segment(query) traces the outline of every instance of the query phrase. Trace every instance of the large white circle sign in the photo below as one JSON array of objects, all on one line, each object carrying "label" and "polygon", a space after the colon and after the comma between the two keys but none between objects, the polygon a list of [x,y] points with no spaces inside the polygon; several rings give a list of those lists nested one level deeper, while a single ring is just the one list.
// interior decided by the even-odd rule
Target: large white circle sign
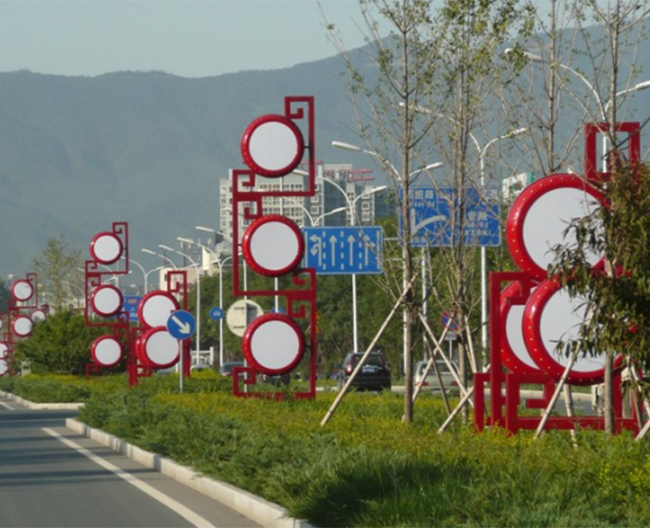
[{"label": "large white circle sign", "polygon": [[242,247],[244,258],[253,270],[263,275],[273,277],[284,275],[299,265],[303,257],[304,243],[302,234],[298,226],[286,217],[279,215],[266,215],[254,221],[247,229],[242,240]]},{"label": "large white circle sign", "polygon": [[[547,268],[555,259],[554,247],[558,245],[569,246],[575,245],[575,234],[567,231],[572,221],[583,218],[593,213],[602,202],[602,194],[577,176],[570,173],[543,177],[525,189],[514,202],[508,217],[506,228],[508,246],[513,259],[519,268],[537,280],[545,280],[547,273]],[[589,254],[588,261],[593,265],[597,264],[603,255]]]},{"label": "large white circle sign", "polygon": [[140,302],[138,309],[138,316],[141,323],[149,327],[165,326],[171,313],[179,309],[179,305],[175,298],[167,292],[159,290],[147,293]]},{"label": "large white circle sign", "polygon": [[111,264],[117,261],[121,256],[123,248],[121,240],[114,234],[109,232],[103,232],[96,235],[92,240],[90,246],[90,252],[95,261],[105,264]]},{"label": "large white circle sign", "polygon": [[302,331],[292,319],[283,314],[271,313],[260,316],[248,326],[243,337],[242,347],[244,356],[255,370],[271,375],[283,374],[289,372],[298,365],[304,353],[305,343]]},{"label": "large white circle sign", "polygon": [[180,345],[178,340],[171,336],[165,327],[157,327],[147,330],[142,336],[140,342],[141,349],[140,352],[140,357],[145,363],[149,363],[155,368],[166,368],[172,366],[178,362],[180,355]]},{"label": "large white circle sign", "polygon": [[13,329],[15,334],[20,337],[26,337],[30,335],[33,328],[33,324],[30,318],[22,315],[13,320]]},{"label": "large white circle sign", "polygon": [[120,311],[123,305],[123,296],[119,289],[112,285],[102,285],[93,290],[91,297],[91,304],[94,311],[98,314],[105,317],[109,317],[114,315]]},{"label": "large white circle sign", "polygon": [[104,367],[111,367],[117,364],[122,357],[123,352],[121,344],[118,339],[110,335],[104,335],[96,339],[91,346],[91,355],[95,363],[96,363]]},{"label": "large white circle sign", "polygon": [[244,132],[241,143],[241,150],[244,161],[257,174],[268,177],[278,177],[286,175],[293,171],[300,163],[304,148],[304,142],[300,130],[292,121],[281,115],[265,115],[253,121]]},{"label": "large white circle sign", "polygon": [[28,301],[33,295],[34,289],[31,283],[25,280],[19,280],[14,282],[11,289],[11,293],[13,297],[16,301]]}]

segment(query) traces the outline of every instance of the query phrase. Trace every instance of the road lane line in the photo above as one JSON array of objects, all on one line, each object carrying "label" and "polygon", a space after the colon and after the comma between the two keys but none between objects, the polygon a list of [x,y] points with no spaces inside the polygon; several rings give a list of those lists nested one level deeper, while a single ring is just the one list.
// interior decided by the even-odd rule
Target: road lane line
[{"label": "road lane line", "polygon": [[55,431],[49,428],[43,428],[42,430],[90,459],[97,464],[110,471],[142,491],[165,506],[171,509],[184,518],[197,528],[216,528],[213,524],[174,499],[156,489],[127,472],[94,454],[80,445],[64,437]]},{"label": "road lane line", "polygon": [[4,402],[0,401],[0,406],[1,406],[9,410],[16,410],[15,408]]}]

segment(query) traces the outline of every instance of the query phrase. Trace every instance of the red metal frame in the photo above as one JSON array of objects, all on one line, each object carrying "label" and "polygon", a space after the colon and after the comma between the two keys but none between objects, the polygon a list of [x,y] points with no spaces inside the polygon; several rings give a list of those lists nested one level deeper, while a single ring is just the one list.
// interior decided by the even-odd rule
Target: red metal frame
[{"label": "red metal frame", "polygon": [[[285,97],[284,102],[284,117],[301,130],[302,136],[308,138],[304,144],[304,152],[300,159],[294,160],[295,167],[304,162],[301,158],[307,155],[308,179],[307,189],[300,191],[255,191],[258,166],[243,158],[251,170],[234,170],[232,186],[233,190],[232,202],[233,220],[233,244],[239,244],[239,212],[245,219],[254,221],[263,217],[262,198],[267,197],[307,197],[315,195],[316,181],[314,98],[309,95],[299,97]],[[240,256],[236,246],[233,250],[233,295],[238,296],[277,296],[286,298],[286,316],[295,319],[306,319],[308,323],[310,364],[309,387],[307,391],[294,393],[294,397],[299,399],[316,398],[317,345],[316,274],[314,269],[297,267],[290,271],[295,289],[271,290],[247,290],[242,287],[239,269]],[[233,395],[241,397],[265,397],[278,400],[285,397],[285,393],[279,392],[270,393],[248,392],[247,386],[256,384],[257,376],[255,370],[249,367],[236,367],[233,373]],[[246,140],[246,136],[258,121],[256,120],[246,129],[243,142]]]},{"label": "red metal frame", "polygon": [[[522,193],[520,203],[515,205],[509,216],[506,230],[509,249],[516,263],[523,271],[513,272],[492,272],[489,279],[489,297],[492,301],[489,308],[490,360],[490,372],[474,374],[474,425],[476,431],[481,431],[487,426],[497,426],[505,428],[511,435],[522,429],[537,430],[543,418],[539,416],[520,416],[519,411],[522,384],[542,385],[542,398],[527,399],[526,409],[542,409],[547,407],[552,398],[561,375],[560,368],[536,372],[519,361],[513,361],[506,349],[505,325],[509,307],[515,305],[528,305],[531,295],[531,290],[539,285],[539,280],[544,279],[526,256],[522,257],[523,245],[521,241],[522,217],[540,189],[566,184],[569,175],[553,175],[545,178],[542,183],[536,182],[535,187]],[[588,182],[603,182],[610,174],[597,171],[597,135],[608,129],[607,123],[592,123],[585,126],[585,175]],[[621,369],[615,369],[613,402],[616,433],[624,429],[638,432],[641,420],[632,404],[632,418],[624,418],[621,379]],[[581,427],[604,429],[604,416],[550,416],[544,428],[569,430]],[[615,125],[617,132],[629,132],[629,161],[633,163],[640,160],[640,128],[638,123],[623,123]],[[486,412],[486,386],[490,389],[489,412]],[[599,381],[586,377],[576,381],[582,384]],[[578,179],[576,185],[586,189],[592,187]],[[544,292],[536,292],[534,298],[540,298]],[[531,344],[526,341],[526,346],[530,349]]]}]

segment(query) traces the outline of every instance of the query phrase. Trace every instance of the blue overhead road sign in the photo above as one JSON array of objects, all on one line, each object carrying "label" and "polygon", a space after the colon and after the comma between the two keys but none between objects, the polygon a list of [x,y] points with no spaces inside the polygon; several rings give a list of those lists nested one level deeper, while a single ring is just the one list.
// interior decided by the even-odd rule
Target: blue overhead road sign
[{"label": "blue overhead road sign", "polygon": [[[461,208],[460,194],[452,188],[415,188],[412,192],[410,204],[409,218],[411,238],[409,243],[413,247],[429,247],[450,246],[459,244],[462,229],[462,243],[467,246],[499,246],[501,242],[501,191],[495,188],[487,188],[482,190],[480,195],[478,190],[473,188],[464,189]],[[400,237],[403,241],[403,226],[400,215]],[[464,215],[461,220],[461,210]]]},{"label": "blue overhead road sign", "polygon": [[183,310],[179,310],[172,312],[167,321],[167,329],[172,336],[173,337],[180,340],[190,338],[193,334],[196,327],[196,322],[194,317],[190,312]]},{"label": "blue overhead road sign", "polygon": [[302,267],[315,268],[318,274],[377,274],[382,273],[383,250],[383,232],[380,226],[356,226],[352,227],[303,227],[303,232],[305,243],[305,255]]}]

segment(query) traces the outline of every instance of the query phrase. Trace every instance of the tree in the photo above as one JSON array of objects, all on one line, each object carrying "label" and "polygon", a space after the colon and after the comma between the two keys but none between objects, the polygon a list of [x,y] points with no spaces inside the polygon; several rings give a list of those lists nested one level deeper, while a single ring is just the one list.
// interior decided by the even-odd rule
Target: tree
[{"label": "tree", "polygon": [[[589,355],[605,352],[610,358],[617,354],[623,355],[631,367],[648,369],[650,365],[648,350],[650,343],[650,163],[631,164],[624,162],[615,166],[606,184],[607,204],[598,208],[591,214],[571,224],[568,229],[574,233],[576,242],[574,246],[557,248],[557,260],[551,271],[568,290],[571,296],[583,299],[587,316],[576,339],[559,345],[570,353]],[[589,261],[589,254],[606,254],[605,267],[594,271]],[[608,423],[606,415],[606,433],[613,434],[613,423]]]},{"label": "tree", "polygon": [[64,236],[60,234],[59,238],[50,238],[43,253],[34,259],[33,265],[41,285],[42,299],[47,300],[55,312],[68,307],[76,299],[82,298],[84,294],[84,272],[81,270],[83,263],[80,251],[70,247]]},{"label": "tree", "polygon": [[[359,4],[368,29],[369,57],[357,62],[346,52],[343,42],[330,24],[331,34],[346,61],[350,90],[355,101],[357,128],[367,150],[380,164],[388,180],[392,182],[399,200],[399,214],[401,221],[401,280],[390,285],[393,299],[402,297],[405,390],[403,421],[411,423],[413,415],[412,398],[413,386],[412,367],[416,333],[423,300],[415,293],[414,282],[418,274],[418,262],[411,247],[410,204],[412,187],[427,176],[432,183],[437,181],[428,167],[431,161],[437,161],[442,146],[448,155],[443,157],[450,174],[450,182],[461,196],[461,210],[463,190],[471,184],[478,188],[478,175],[470,170],[469,134],[488,105],[486,100],[497,77],[493,61],[495,50],[509,37],[522,16],[517,0],[500,0],[489,2],[477,0],[447,0],[435,11],[431,2],[423,0],[360,0]],[[468,263],[474,256],[465,252],[461,241],[446,252],[450,262],[444,284],[448,284],[459,319],[465,324],[474,305],[468,295],[468,285],[473,279]],[[390,37],[382,38],[379,31],[380,18],[391,25]],[[456,232],[462,232],[463,213],[456,215],[452,210],[451,216],[461,220]],[[427,109],[428,116],[423,115],[421,108]]]},{"label": "tree", "polygon": [[0,313],[4,313],[8,311],[8,303],[11,296],[10,291],[5,281],[0,278]]},{"label": "tree", "polygon": [[67,310],[61,310],[49,316],[46,320],[35,325],[32,335],[27,339],[19,341],[16,346],[16,361],[27,361],[32,371],[37,374],[48,373],[78,375],[84,375],[86,364],[90,362],[90,349],[94,340],[106,331],[102,328],[86,326],[84,317]]}]

